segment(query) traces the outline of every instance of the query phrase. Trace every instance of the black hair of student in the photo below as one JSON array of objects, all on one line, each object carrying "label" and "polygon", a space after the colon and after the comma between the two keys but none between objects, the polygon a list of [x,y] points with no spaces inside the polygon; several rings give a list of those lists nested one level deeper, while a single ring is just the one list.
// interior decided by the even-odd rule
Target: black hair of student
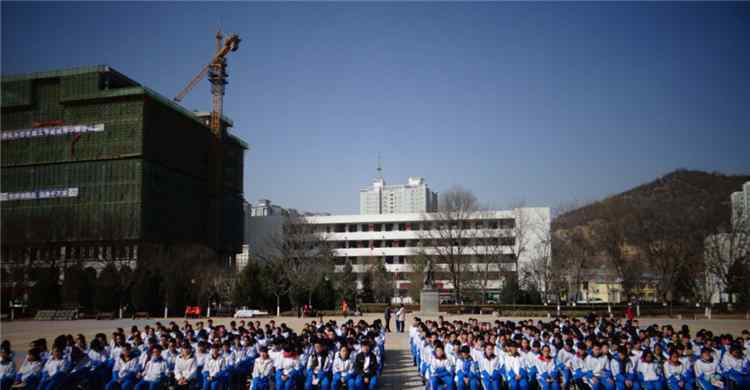
[{"label": "black hair of student", "polygon": [[38,361],[40,360],[40,356],[42,351],[38,348],[32,348],[28,350],[28,356],[32,357],[33,362],[34,361]]},{"label": "black hair of student", "polygon": [[3,340],[1,344],[0,342],[0,349],[5,349],[3,350],[11,351],[11,345],[10,341],[6,339],[7,340]]},{"label": "black hair of student", "polygon": [[99,339],[95,337],[91,340],[89,345],[92,350],[99,352],[102,350],[103,350],[103,346],[101,343],[100,339]]}]

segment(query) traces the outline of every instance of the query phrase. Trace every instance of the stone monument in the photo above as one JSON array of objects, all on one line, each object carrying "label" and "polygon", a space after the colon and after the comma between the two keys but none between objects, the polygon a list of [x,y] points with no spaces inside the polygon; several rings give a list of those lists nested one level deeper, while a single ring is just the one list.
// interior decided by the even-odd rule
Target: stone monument
[{"label": "stone monument", "polygon": [[428,259],[427,263],[424,270],[424,274],[423,287],[420,293],[420,313],[439,313],[439,292],[435,287],[432,266],[432,260]]}]

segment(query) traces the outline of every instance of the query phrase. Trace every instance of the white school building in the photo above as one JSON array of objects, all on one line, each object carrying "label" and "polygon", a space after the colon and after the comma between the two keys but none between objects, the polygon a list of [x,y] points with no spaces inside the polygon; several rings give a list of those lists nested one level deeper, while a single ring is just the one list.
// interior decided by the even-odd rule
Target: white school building
[{"label": "white school building", "polygon": [[[451,218],[442,213],[418,213],[310,216],[304,218],[309,223],[317,225],[317,229],[333,247],[337,272],[341,271],[347,260],[352,264],[354,272],[363,274],[382,259],[388,272],[392,274],[395,285],[393,291],[406,298],[411,282],[412,265],[419,253],[442,253],[449,246],[447,241],[456,238],[461,240],[461,256],[467,256],[463,264],[468,264],[470,275],[469,282],[463,282],[462,289],[480,289],[477,283],[480,278],[487,292],[497,292],[502,286],[504,275],[529,266],[533,260],[550,254],[550,209],[546,207],[532,208],[519,208],[511,210],[476,212],[461,218]],[[436,264],[434,268],[435,284],[444,294],[448,294],[453,287],[446,264]],[[451,235],[441,234],[439,229],[460,229],[461,233]]]}]

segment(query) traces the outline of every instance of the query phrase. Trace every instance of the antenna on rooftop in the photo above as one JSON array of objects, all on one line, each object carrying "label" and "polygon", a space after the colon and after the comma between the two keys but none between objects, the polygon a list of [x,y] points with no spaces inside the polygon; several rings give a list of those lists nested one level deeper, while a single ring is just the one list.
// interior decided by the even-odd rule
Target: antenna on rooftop
[{"label": "antenna on rooftop", "polygon": [[378,153],[377,158],[377,177],[378,179],[382,179],[383,178],[382,173],[382,169],[381,158],[380,153]]}]

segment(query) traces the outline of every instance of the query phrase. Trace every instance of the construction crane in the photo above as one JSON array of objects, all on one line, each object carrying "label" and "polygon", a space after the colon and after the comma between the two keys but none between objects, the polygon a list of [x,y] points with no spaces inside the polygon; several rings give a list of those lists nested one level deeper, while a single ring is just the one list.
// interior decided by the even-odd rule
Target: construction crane
[{"label": "construction crane", "polygon": [[221,118],[223,110],[223,97],[225,93],[226,80],[228,76],[226,69],[227,69],[226,57],[230,51],[237,51],[241,40],[237,34],[231,34],[224,40],[220,29],[216,36],[216,52],[211,60],[187,85],[174,99],[176,102],[180,102],[195,86],[196,84],[208,74],[208,79],[211,84],[212,104],[212,110],[210,120],[210,127],[213,134],[218,137],[221,133]]}]

